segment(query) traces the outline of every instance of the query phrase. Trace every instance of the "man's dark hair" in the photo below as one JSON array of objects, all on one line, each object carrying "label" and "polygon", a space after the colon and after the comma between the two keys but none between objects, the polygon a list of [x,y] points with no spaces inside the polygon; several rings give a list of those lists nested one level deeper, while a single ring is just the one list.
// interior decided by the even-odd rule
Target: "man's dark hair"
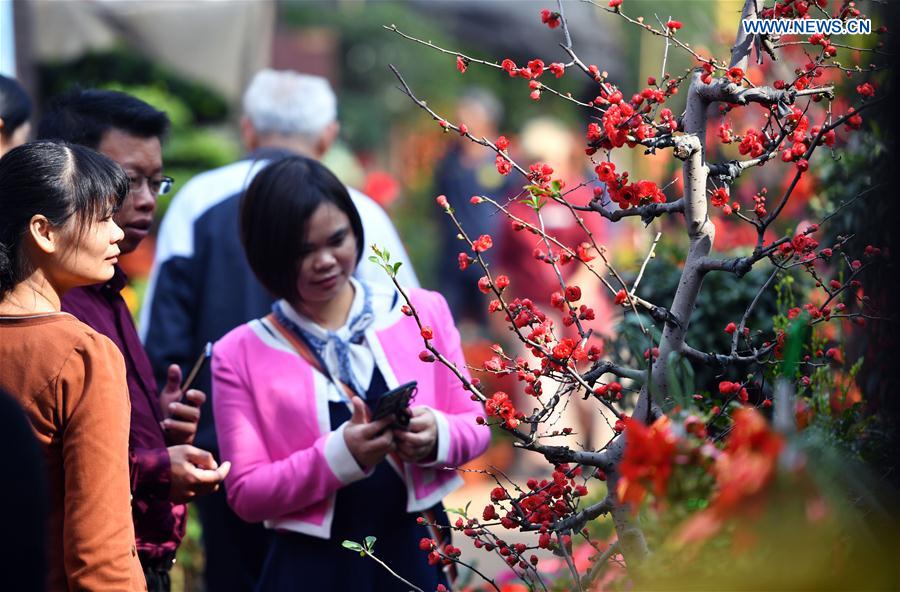
[{"label": "man's dark hair", "polygon": [[39,139],[58,140],[97,149],[105,133],[112,129],[118,129],[141,138],[164,138],[171,122],[166,114],[137,98],[122,92],[97,89],[75,89],[52,99],[40,121],[37,134]]},{"label": "man's dark hair", "polygon": [[16,129],[30,118],[32,109],[31,101],[22,87],[16,80],[0,75],[0,119],[4,121],[3,134],[9,138]]},{"label": "man's dark hair", "polygon": [[76,236],[87,231],[94,222],[107,218],[120,206],[129,189],[129,181],[121,167],[109,158],[86,147],[45,141],[24,144],[6,153],[0,160],[0,270],[0,300],[31,273],[32,267],[22,246],[22,239],[33,216],[42,214],[55,226],[60,227],[74,219]]},{"label": "man's dark hair", "polygon": [[345,186],[324,166],[315,160],[292,155],[269,164],[256,175],[242,199],[240,218],[242,243],[250,266],[262,285],[277,298],[293,299],[298,296],[296,289],[304,237],[308,235],[309,220],[322,203],[331,203],[346,214],[357,243],[357,265],[362,257],[364,245],[363,227],[359,214]]}]

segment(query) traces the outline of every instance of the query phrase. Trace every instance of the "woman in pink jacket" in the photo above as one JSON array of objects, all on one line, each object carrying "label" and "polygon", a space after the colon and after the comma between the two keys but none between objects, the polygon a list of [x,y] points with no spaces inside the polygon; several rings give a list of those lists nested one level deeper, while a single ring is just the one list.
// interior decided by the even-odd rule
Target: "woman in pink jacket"
[{"label": "woman in pink jacket", "polygon": [[[362,256],[364,242],[361,221],[344,186],[321,163],[292,156],[265,167],[250,184],[241,207],[241,234],[248,261],[263,285],[279,299],[268,316],[237,327],[216,344],[213,359],[213,399],[216,427],[223,459],[232,461],[232,470],[225,484],[229,503],[240,517],[251,522],[261,521],[276,533],[257,590],[405,590],[409,588],[375,563],[341,547],[342,540],[376,536],[376,554],[404,578],[427,591],[447,581],[439,566],[431,566],[418,545],[421,538],[435,536],[416,519],[424,513],[429,521],[448,524],[440,499],[462,483],[454,468],[479,455],[488,444],[489,431],[475,422],[482,410],[445,366],[418,360],[424,345],[415,321],[401,312],[402,297],[355,280],[353,273]],[[411,289],[410,296],[423,321],[432,328],[434,345],[465,372],[458,331],[443,297],[433,292]],[[409,427],[403,431],[391,427],[392,418],[368,420],[381,394],[410,381],[417,381],[418,391],[410,409]]]}]

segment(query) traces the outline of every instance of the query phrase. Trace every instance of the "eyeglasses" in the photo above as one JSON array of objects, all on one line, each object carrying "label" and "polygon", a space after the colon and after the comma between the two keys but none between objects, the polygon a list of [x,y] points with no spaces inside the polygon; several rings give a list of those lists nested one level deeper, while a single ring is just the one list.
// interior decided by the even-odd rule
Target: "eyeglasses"
[{"label": "eyeglasses", "polygon": [[152,178],[140,175],[129,175],[129,191],[133,193],[140,191],[145,181],[151,193],[157,196],[164,195],[170,192],[174,182],[173,178],[167,176],[163,176],[156,178]]}]

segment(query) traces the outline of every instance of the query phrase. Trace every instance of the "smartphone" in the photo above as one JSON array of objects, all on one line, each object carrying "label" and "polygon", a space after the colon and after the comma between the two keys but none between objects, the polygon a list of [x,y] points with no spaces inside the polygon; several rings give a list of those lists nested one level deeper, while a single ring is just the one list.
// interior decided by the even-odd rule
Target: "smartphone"
[{"label": "smartphone", "polygon": [[411,381],[395,388],[382,395],[377,402],[375,410],[372,416],[372,421],[376,421],[385,417],[394,416],[394,421],[391,427],[402,428],[408,426],[410,419],[410,413],[408,408],[411,401],[415,396],[417,389],[417,381]]},{"label": "smartphone", "polygon": [[188,375],[184,381],[180,389],[182,394],[180,403],[191,404],[186,398],[186,393],[190,388],[203,366],[211,357],[213,347],[211,342],[207,342]]}]

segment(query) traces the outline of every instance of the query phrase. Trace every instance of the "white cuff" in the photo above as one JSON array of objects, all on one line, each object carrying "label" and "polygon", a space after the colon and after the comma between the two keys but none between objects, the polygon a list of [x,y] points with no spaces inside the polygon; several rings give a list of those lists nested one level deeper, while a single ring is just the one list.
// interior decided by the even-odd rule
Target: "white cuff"
[{"label": "white cuff", "polygon": [[437,431],[436,452],[436,457],[434,461],[423,463],[417,463],[422,467],[445,466],[448,464],[450,447],[450,434],[449,423],[444,413],[430,407],[422,406],[432,412],[435,418]]},{"label": "white cuff", "polygon": [[336,430],[331,432],[326,438],[324,449],[324,454],[330,469],[341,482],[345,485],[362,479],[371,474],[373,469],[363,471],[347,446],[343,434],[347,421]]}]

